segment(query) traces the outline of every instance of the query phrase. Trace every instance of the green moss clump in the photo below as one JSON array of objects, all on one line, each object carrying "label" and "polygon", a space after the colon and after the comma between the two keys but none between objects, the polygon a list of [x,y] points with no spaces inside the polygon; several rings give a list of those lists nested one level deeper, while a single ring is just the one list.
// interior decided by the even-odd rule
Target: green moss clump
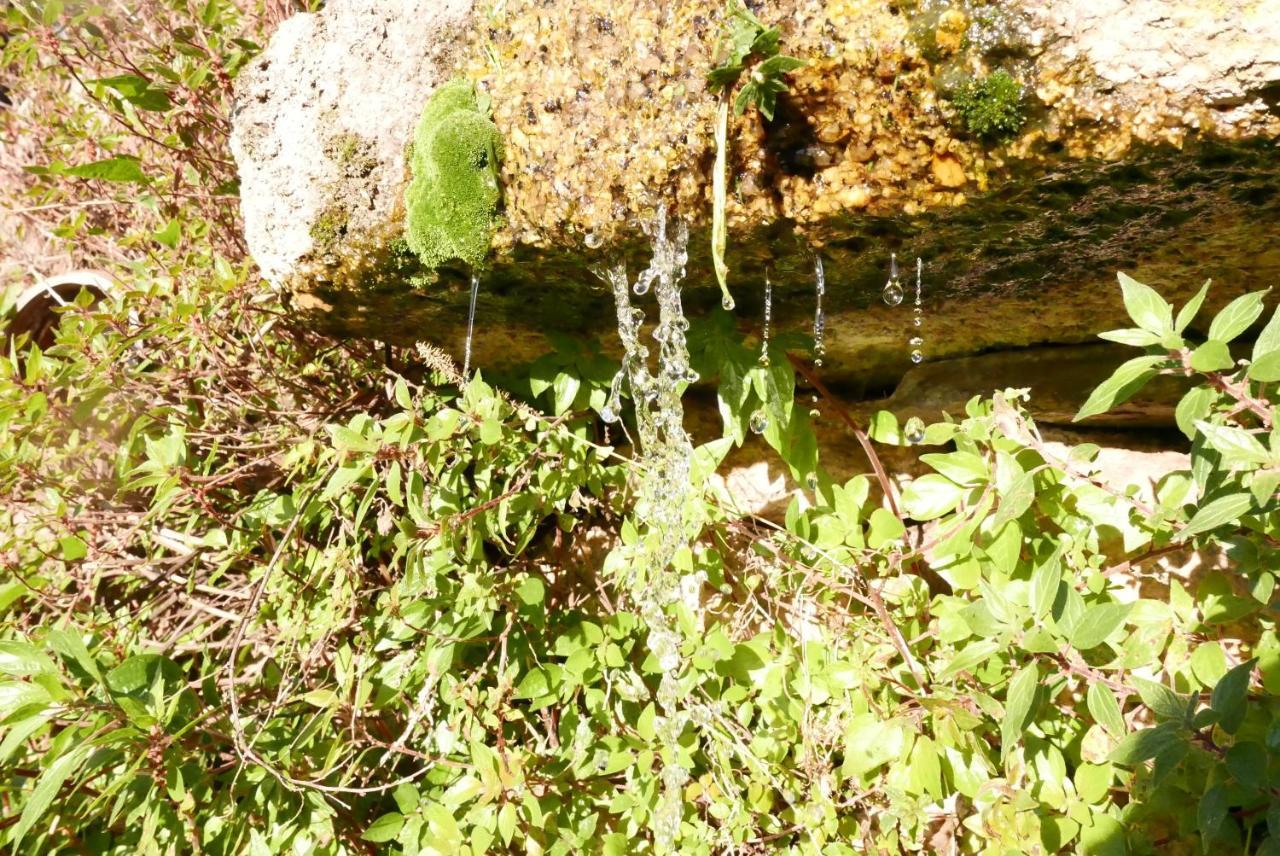
[{"label": "green moss clump", "polygon": [[346,231],[346,216],[339,206],[326,208],[317,218],[312,225],[309,232],[315,246],[323,250],[329,250]]},{"label": "green moss clump", "polygon": [[406,191],[406,241],[425,267],[434,268],[450,260],[460,260],[477,267],[487,255],[495,228],[500,194],[498,175],[501,141],[498,130],[482,108],[469,81],[455,80],[441,87],[428,101],[415,133],[410,161],[412,179]]},{"label": "green moss clump", "polygon": [[1004,138],[1017,133],[1026,119],[1023,107],[1023,86],[1006,70],[998,70],[979,80],[971,79],[956,88],[950,98],[965,128],[976,136],[988,139]]}]

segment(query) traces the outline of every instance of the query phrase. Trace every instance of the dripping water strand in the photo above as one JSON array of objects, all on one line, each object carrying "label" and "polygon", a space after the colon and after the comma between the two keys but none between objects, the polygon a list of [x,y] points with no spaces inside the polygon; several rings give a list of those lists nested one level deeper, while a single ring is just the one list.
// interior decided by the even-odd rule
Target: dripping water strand
[{"label": "dripping water strand", "polygon": [[464,352],[464,360],[462,376],[465,380],[469,378],[475,317],[480,280],[478,273],[473,272],[471,277],[468,321]]},{"label": "dripping water strand", "polygon": [[768,351],[769,346],[771,319],[772,285],[768,271],[766,269],[765,278],[765,286],[763,312],[763,322],[761,352],[758,361],[761,366],[769,367],[770,359]]},{"label": "dripping water strand", "polygon": [[896,253],[891,254],[890,273],[882,292],[882,299],[888,306],[895,306],[901,303],[904,295],[900,281]]},{"label": "dripping water strand", "polygon": [[815,292],[816,294],[815,311],[813,326],[814,350],[814,366],[822,367],[825,353],[824,335],[825,331],[825,316],[822,303],[825,291],[825,274],[824,265],[820,254],[814,253]]},{"label": "dripping water strand", "polygon": [[[919,256],[916,261],[916,278],[912,317],[912,324],[915,331],[907,342],[911,348],[910,357],[912,363],[919,364],[925,359],[921,348],[925,342],[919,331],[923,323],[922,294],[922,280],[923,262]],[[915,445],[924,441],[926,429],[923,420],[918,416],[912,416],[905,422],[903,433],[908,444]]]}]

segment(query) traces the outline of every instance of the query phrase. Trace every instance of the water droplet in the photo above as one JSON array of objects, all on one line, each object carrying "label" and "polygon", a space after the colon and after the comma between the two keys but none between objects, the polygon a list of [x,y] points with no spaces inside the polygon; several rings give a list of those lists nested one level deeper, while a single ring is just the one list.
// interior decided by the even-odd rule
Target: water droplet
[{"label": "water droplet", "polygon": [[820,418],[821,414],[820,410],[816,407],[812,407],[809,411],[809,417],[812,419],[816,419]]},{"label": "water droplet", "polygon": [[736,305],[736,304],[732,296],[726,292],[722,297],[722,308],[727,311],[733,311]]},{"label": "water droplet", "polygon": [[464,362],[462,374],[464,380],[470,376],[470,367],[474,326],[478,293],[480,281],[477,273],[472,273],[467,331],[464,349]]},{"label": "water droplet", "polygon": [[904,427],[904,435],[908,443],[913,445],[921,443],[924,439],[925,433],[925,426],[923,420],[919,417],[913,416],[908,419]]},{"label": "water droplet", "polygon": [[761,349],[759,360],[759,364],[766,367],[770,364],[768,354],[771,320],[772,286],[768,271],[766,271],[765,276],[764,312]]},{"label": "water droplet", "polygon": [[756,434],[762,434],[768,428],[768,420],[764,410],[761,408],[756,410],[750,415],[749,422],[749,426],[751,431]]},{"label": "water droplet", "polygon": [[918,347],[923,346],[924,342],[923,338],[917,335],[910,338],[908,343],[913,347]]},{"label": "water droplet", "polygon": [[762,349],[761,353],[758,360],[758,364],[763,367],[768,367],[770,364],[770,359],[768,355],[767,350]]},{"label": "water droplet", "polygon": [[824,353],[825,316],[822,303],[825,292],[825,270],[821,256],[815,253],[814,258],[814,267],[816,300],[813,327],[815,366],[821,366]]},{"label": "water droplet", "polygon": [[824,364],[824,359],[820,356],[815,356],[813,363],[815,367],[822,367]]},{"label": "water droplet", "polygon": [[584,238],[584,242],[587,247],[592,249],[597,248],[602,245],[602,238],[597,234],[593,232],[587,232]]},{"label": "water droplet", "polygon": [[806,476],[806,484],[809,490],[816,490],[818,486],[818,480],[815,474],[811,473]]},{"label": "water droplet", "polygon": [[913,326],[917,327],[921,327],[923,322],[921,317],[918,316],[912,319]]},{"label": "water droplet", "polygon": [[911,362],[917,364],[921,363],[925,357],[920,349],[911,350],[910,356]]},{"label": "water droplet", "polygon": [[897,280],[891,279],[886,283],[882,292],[882,298],[885,303],[890,306],[895,306],[901,304],[904,296],[903,291]]},{"label": "water droplet", "polygon": [[610,404],[607,403],[601,410],[601,418],[608,423],[616,423],[619,419],[619,414],[612,408]]}]

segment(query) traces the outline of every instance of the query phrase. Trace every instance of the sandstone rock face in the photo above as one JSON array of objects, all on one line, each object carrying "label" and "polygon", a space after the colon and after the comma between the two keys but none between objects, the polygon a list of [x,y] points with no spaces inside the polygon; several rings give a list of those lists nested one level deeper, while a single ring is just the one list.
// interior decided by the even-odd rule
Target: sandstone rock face
[{"label": "sandstone rock face", "polygon": [[473,0],[331,0],[320,13],[294,15],[277,30],[265,51],[239,76],[231,146],[240,171],[242,207],[248,247],[267,280],[282,284],[321,240],[358,237],[397,218],[405,181],[405,144],[429,94],[453,73],[459,58],[459,41],[472,12]]},{"label": "sandstone rock face", "polygon": [[[883,394],[909,368],[906,309],[879,303],[890,252],[926,261],[926,356],[931,360],[1047,343],[1077,343],[1124,322],[1113,272],[1121,268],[1181,301],[1212,275],[1216,284],[1206,314],[1236,294],[1280,281],[1280,0],[1212,4],[1193,0],[924,0],[915,4],[842,0],[776,0],[761,7],[761,18],[782,30],[783,50],[806,59],[772,123],[751,112],[732,123],[729,266],[743,328],[759,328],[761,278],[773,275],[775,329],[807,329],[812,313],[813,252],[826,259],[829,379]],[[705,88],[723,12],[722,0],[636,0],[624,9],[596,0],[508,0],[477,18],[469,0],[332,0],[322,12],[291,19],[240,83],[234,138],[249,245],[268,279],[295,292],[314,322],[332,332],[407,343],[423,338],[460,350],[467,289],[462,271],[423,272],[394,247],[403,230],[404,146],[431,90],[457,72],[491,96],[494,120],[505,140],[503,175],[505,219],[480,296],[476,363],[497,368],[540,353],[547,330],[606,337],[613,327],[611,303],[590,270],[618,255],[639,264],[648,251],[638,227],[660,202],[694,226],[686,304],[693,314],[715,306],[706,235],[715,101]],[[994,141],[967,134],[948,96],[956,82],[997,69],[1011,70],[1025,86],[1026,123],[1013,139]]]}]

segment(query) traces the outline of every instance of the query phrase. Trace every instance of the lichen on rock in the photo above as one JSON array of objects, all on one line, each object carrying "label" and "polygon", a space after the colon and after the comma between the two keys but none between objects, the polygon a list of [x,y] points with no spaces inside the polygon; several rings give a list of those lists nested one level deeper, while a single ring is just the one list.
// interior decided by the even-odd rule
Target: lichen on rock
[{"label": "lichen on rock", "polygon": [[410,163],[413,177],[406,191],[406,215],[405,236],[409,246],[425,267],[433,268],[452,260],[461,260],[476,268],[487,254],[497,222],[497,210],[501,195],[498,174],[501,140],[497,129],[478,100],[471,84],[464,80],[453,80],[436,91],[428,101],[415,132]]}]

